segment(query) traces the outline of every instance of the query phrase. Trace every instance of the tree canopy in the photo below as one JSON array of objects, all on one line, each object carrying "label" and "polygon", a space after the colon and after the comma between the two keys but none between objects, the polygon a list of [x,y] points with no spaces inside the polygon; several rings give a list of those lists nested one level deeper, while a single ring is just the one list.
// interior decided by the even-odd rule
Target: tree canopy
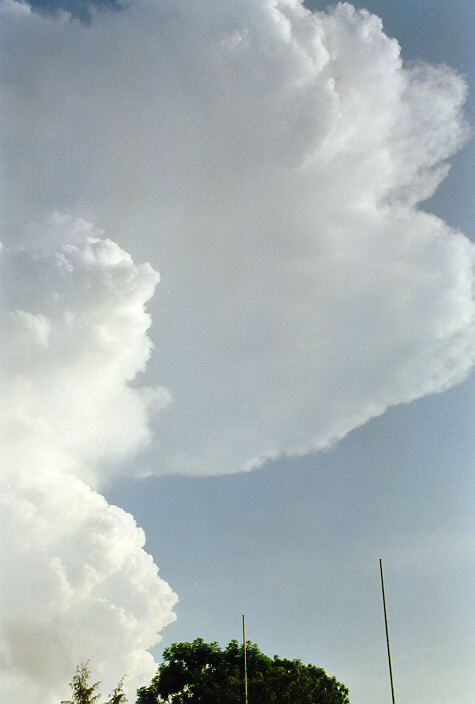
[{"label": "tree canopy", "polygon": [[[76,673],[70,683],[72,694],[72,700],[62,700],[60,704],[93,704],[99,701],[101,695],[98,691],[99,682],[89,683],[90,673],[89,662],[79,664],[76,669]],[[126,700],[126,696],[123,690],[123,679],[121,679],[107,700],[104,704],[125,704]]]},{"label": "tree canopy", "polygon": [[[137,692],[137,704],[243,704],[243,646],[233,639],[224,650],[215,642],[207,643],[199,638],[191,642],[173,644],[162,653],[164,661],[159,667],[157,673],[148,687],[141,687]],[[247,642],[248,700],[249,704],[349,704],[348,689],[333,677],[329,677],[323,669],[310,664],[305,666],[300,660],[283,659],[276,656],[272,659],[261,652],[257,645]]]}]

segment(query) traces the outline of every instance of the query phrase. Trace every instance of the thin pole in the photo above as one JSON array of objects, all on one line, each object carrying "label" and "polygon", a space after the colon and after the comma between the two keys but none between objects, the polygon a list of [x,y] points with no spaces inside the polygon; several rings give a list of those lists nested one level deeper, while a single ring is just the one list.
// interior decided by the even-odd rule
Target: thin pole
[{"label": "thin pole", "polygon": [[246,646],[245,623],[245,616],[243,613],[242,617],[243,639],[244,664],[244,684],[245,704],[248,704],[247,675],[247,667]]},{"label": "thin pole", "polygon": [[392,699],[392,704],[395,704],[395,698],[393,680],[392,670],[390,649],[387,616],[385,595],[382,562],[382,558],[379,559],[382,593],[384,616],[386,637],[389,668],[390,680]]}]

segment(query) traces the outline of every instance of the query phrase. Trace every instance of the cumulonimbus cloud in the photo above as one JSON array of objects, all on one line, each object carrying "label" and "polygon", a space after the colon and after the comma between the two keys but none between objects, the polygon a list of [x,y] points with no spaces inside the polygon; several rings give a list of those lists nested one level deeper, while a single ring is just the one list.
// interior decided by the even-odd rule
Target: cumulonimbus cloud
[{"label": "cumulonimbus cloud", "polygon": [[3,348],[1,418],[2,463],[0,524],[2,537],[0,581],[1,685],[1,702],[27,701],[57,702],[66,692],[65,687],[76,664],[89,658],[107,688],[127,672],[132,690],[152,676],[155,666],[148,649],[158,642],[160,629],[172,621],[176,598],[168,584],[159,578],[151,556],[144,551],[145,537],[130,514],[110,504],[93,489],[120,462],[149,441],[148,412],[152,404],[160,408],[170,401],[165,389],[142,389],[129,384],[146,362],[152,346],[147,335],[150,319],[144,308],[159,277],[150,265],[134,265],[133,258],[86,223],[55,214],[45,225],[31,228],[22,237],[24,243],[33,232],[41,241],[26,248],[10,242],[0,254],[8,304],[2,311]]},{"label": "cumulonimbus cloud", "polygon": [[[448,66],[403,65],[397,42],[385,35],[379,18],[345,4],[312,15],[298,0],[241,0],[222,4],[212,0],[137,0],[118,12],[96,12],[87,28],[63,14],[51,19],[31,12],[27,5],[7,0],[1,4],[3,91],[2,147],[9,174],[1,183],[6,261],[6,323],[18,351],[29,342],[23,363],[34,373],[35,385],[14,391],[24,422],[30,422],[32,442],[58,457],[63,476],[97,486],[111,477],[124,456],[141,449],[135,464],[142,472],[215,474],[245,470],[282,455],[297,455],[324,448],[391,406],[448,388],[466,378],[473,360],[470,346],[472,246],[466,237],[420,207],[448,172],[447,160],[468,138],[462,114],[465,84]],[[150,350],[143,302],[150,297],[156,279],[150,267],[136,268],[125,250],[161,269],[162,282],[149,307],[154,323],[149,335],[156,348],[143,372]],[[140,369],[144,383],[158,390],[140,393],[130,382]],[[119,244],[108,241],[85,222],[94,222]],[[63,289],[48,293],[52,272]],[[87,443],[72,431],[80,426],[87,430]],[[60,391],[51,381],[56,369],[61,377]],[[29,287],[18,287],[19,277],[28,274]],[[162,411],[149,416],[154,401]],[[70,214],[49,219],[54,210]],[[14,352],[14,369],[23,357]]]}]

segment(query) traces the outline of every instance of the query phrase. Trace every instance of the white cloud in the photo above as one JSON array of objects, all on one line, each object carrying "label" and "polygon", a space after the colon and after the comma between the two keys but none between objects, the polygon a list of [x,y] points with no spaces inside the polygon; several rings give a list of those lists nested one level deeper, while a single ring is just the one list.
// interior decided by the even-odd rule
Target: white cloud
[{"label": "white cloud", "polygon": [[[58,251],[32,255],[28,250],[4,249],[4,267],[11,282],[8,293],[10,310],[6,320],[7,345],[5,362],[8,380],[4,397],[10,422],[20,424],[27,443],[34,447],[55,448],[67,458],[75,473],[97,486],[96,469],[112,459],[116,460],[146,445],[150,438],[146,407],[153,401],[166,405],[169,395],[166,390],[147,391],[145,395],[127,384],[145,367],[152,346],[147,334],[151,320],[143,305],[152,295],[159,277],[149,264],[135,265],[130,256],[110,240],[91,235],[91,227],[84,223],[82,244],[69,244],[69,228],[74,238],[80,237],[80,224],[56,215],[45,228],[37,228],[45,245],[50,229],[56,237],[59,226],[63,232],[64,243]],[[34,312],[23,310],[28,297]]]},{"label": "white cloud", "polygon": [[[0,528],[4,538],[0,559],[1,700],[7,704],[18,702],[18,692],[22,692],[22,701],[56,702],[67,693],[66,685],[77,663],[90,658],[106,689],[126,673],[132,690],[150,679],[156,667],[148,649],[159,641],[158,632],[174,619],[172,608],[177,599],[166,582],[159,578],[151,556],[143,550],[145,537],[130,515],[107,502],[84,482],[96,485],[110,475],[118,463],[149,441],[148,412],[153,407],[163,407],[171,399],[165,389],[140,389],[128,384],[145,365],[152,345],[146,334],[151,320],[143,307],[153,292],[158,276],[150,265],[135,265],[130,256],[110,240],[103,239],[87,224],[56,215],[44,226],[34,228],[42,237],[43,248],[5,247],[1,255],[3,267],[11,282],[6,291],[12,311],[3,310],[4,351],[2,374],[1,424],[2,458]],[[15,308],[17,297],[24,306],[27,298],[34,312]],[[63,245],[57,249],[58,229],[62,231]],[[55,244],[48,251],[48,238]]]},{"label": "white cloud", "polygon": [[[119,12],[98,12],[89,28],[66,18],[43,18],[10,1],[1,4],[3,85],[2,147],[8,172],[2,183],[8,324],[11,331],[13,368],[22,363],[31,375],[14,375],[8,392],[15,425],[9,436],[32,438],[19,452],[27,458],[37,447],[71,476],[100,486],[121,459],[150,442],[148,413],[154,397],[163,410],[153,418],[155,438],[140,460],[146,471],[214,474],[244,470],[273,457],[304,453],[327,446],[390,406],[447,388],[465,378],[471,366],[470,338],[472,253],[470,242],[439,219],[418,209],[418,202],[432,194],[447,171],[445,160],[461,146],[467,134],[461,115],[466,86],[448,67],[403,66],[396,41],[385,37],[379,19],[345,4],[313,16],[296,0],[177,1],[138,0]],[[149,266],[136,267],[124,249],[160,268],[163,284],[151,305],[155,350],[143,379],[159,391],[142,393],[127,385],[151,354],[143,302],[150,297],[157,278]],[[93,230],[95,221],[120,247]],[[42,226],[53,210],[70,213],[73,219],[57,215]]]},{"label": "white cloud", "polygon": [[168,584],[159,578],[152,558],[143,550],[144,536],[130,515],[107,502],[78,479],[48,472],[48,476],[19,488],[14,477],[1,498],[1,531],[9,540],[2,548],[1,563],[2,616],[0,661],[2,669],[1,699],[7,704],[17,702],[21,691],[21,701],[57,702],[68,693],[66,685],[78,662],[91,658],[96,676],[103,682],[104,690],[111,687],[126,673],[131,690],[148,681],[156,670],[153,658],[147,650],[159,641],[157,632],[173,620],[172,608],[177,600]]}]

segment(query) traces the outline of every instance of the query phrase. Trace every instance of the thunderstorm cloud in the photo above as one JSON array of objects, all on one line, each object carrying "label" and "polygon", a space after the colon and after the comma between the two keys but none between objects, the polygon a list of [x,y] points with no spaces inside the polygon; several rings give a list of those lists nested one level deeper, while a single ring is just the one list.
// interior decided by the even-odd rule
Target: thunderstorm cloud
[{"label": "thunderstorm cloud", "polygon": [[120,472],[208,475],[249,470],[282,455],[295,456],[326,448],[389,407],[446,389],[465,379],[473,362],[470,346],[472,247],[468,239],[422,207],[448,172],[447,160],[468,138],[462,112],[465,82],[446,66],[404,65],[397,42],[385,35],[380,19],[345,3],[313,14],[297,0],[137,0],[118,11],[93,10],[87,26],[62,11],[51,17],[32,12],[27,4],[6,0],[0,4],[2,121],[2,311],[2,529],[4,537],[0,631],[1,698],[12,704],[21,686],[25,704],[55,702],[76,663],[90,657],[106,684],[127,671],[131,688],[146,681],[155,668],[149,650],[173,616],[174,595],[143,548],[145,538],[130,516],[97,493]]}]

